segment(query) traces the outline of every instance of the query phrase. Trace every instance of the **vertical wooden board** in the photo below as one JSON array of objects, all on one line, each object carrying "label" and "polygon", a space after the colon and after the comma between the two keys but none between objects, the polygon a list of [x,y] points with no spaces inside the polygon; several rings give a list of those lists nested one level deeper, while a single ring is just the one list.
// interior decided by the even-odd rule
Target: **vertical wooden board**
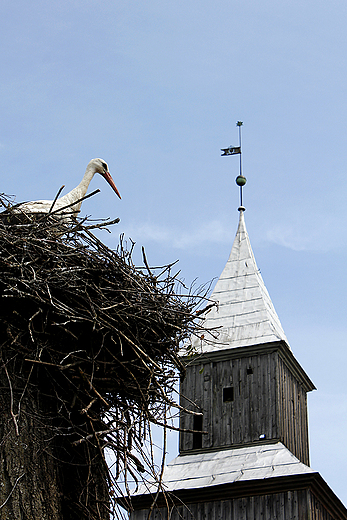
[{"label": "vertical wooden board", "polygon": [[219,446],[221,439],[220,431],[221,409],[219,395],[219,389],[220,385],[219,376],[219,371],[221,362],[212,362],[211,365],[211,397],[209,401],[209,406],[211,411],[210,422],[210,426],[212,433],[211,446]]},{"label": "vertical wooden board", "polygon": [[280,503],[280,507],[281,515],[285,518],[290,518],[289,514],[287,511],[288,506],[287,504],[288,500],[287,493],[281,493]]},{"label": "vertical wooden board", "polygon": [[203,519],[206,520],[215,520],[215,510],[216,502],[207,502],[209,503],[205,503]]},{"label": "vertical wooden board", "polygon": [[[154,518],[154,520],[167,520],[168,518],[168,513],[167,509],[163,508],[161,509],[155,509],[152,515]],[[148,520],[148,513],[147,516],[146,520]]]},{"label": "vertical wooden board", "polygon": [[281,439],[281,432],[283,431],[282,424],[283,416],[281,412],[281,406],[280,408],[281,398],[281,384],[280,380],[281,374],[281,368],[280,359],[278,353],[276,353],[275,360],[275,367],[276,379],[275,383],[276,387],[275,391],[276,393],[275,399],[276,413],[276,438]]},{"label": "vertical wooden board", "polygon": [[304,427],[303,435],[304,439],[303,442],[305,449],[305,463],[310,466],[310,461],[309,442],[309,438],[308,417],[307,395],[308,394],[303,390],[304,393],[303,398],[302,406],[303,406],[302,412],[303,420],[303,429]]},{"label": "vertical wooden board", "polygon": [[300,519],[299,514],[299,501],[298,492],[294,492],[293,495],[293,520],[306,520],[305,518]]},{"label": "vertical wooden board", "polygon": [[254,369],[253,362],[253,357],[248,358],[244,368],[244,372],[243,376],[245,381],[245,386],[247,389],[248,404],[249,424],[249,428],[248,435],[249,441],[254,440],[255,436],[255,430],[257,429],[257,425],[255,421],[254,414],[254,400],[257,394],[252,391],[252,382],[255,375],[247,372]]},{"label": "vertical wooden board", "polygon": [[281,359],[279,363],[282,375],[280,382],[280,392],[282,396],[282,405],[280,409],[281,417],[281,437],[284,443],[293,454],[299,458],[304,464],[309,464],[309,446],[306,391],[301,384],[291,372]]},{"label": "vertical wooden board", "polygon": [[260,424],[261,420],[261,412],[260,414],[261,406],[261,402],[259,399],[259,378],[261,371],[260,361],[259,356],[255,356],[251,358],[250,366],[251,365],[253,373],[247,376],[250,378],[250,388],[252,403],[251,409],[252,413],[252,420],[253,428],[252,435],[254,439],[259,438],[261,426]]},{"label": "vertical wooden board", "polygon": [[287,495],[287,499],[285,505],[285,512],[289,519],[291,519],[293,514],[293,506],[292,502],[293,502],[292,492],[288,490]]},{"label": "vertical wooden board", "polygon": [[250,365],[254,373],[248,375],[251,385],[251,411],[252,417],[251,421],[252,427],[252,432],[251,434],[252,440],[258,440],[262,432],[261,418],[262,416],[262,402],[263,400],[260,394],[260,390],[259,386],[261,378],[261,361],[260,356],[255,356],[250,359]]},{"label": "vertical wooden board", "polygon": [[201,395],[200,400],[200,405],[202,409],[203,415],[203,430],[208,432],[208,434],[203,436],[202,443],[203,447],[211,447],[213,444],[213,438],[212,419],[213,411],[211,407],[212,392],[213,376],[212,367],[212,363],[206,363],[203,367],[203,371],[200,375],[200,391]]},{"label": "vertical wooden board", "polygon": [[296,392],[296,386],[291,373],[289,373],[287,380],[289,384],[288,392],[289,390],[289,400],[288,405],[289,409],[288,413],[290,418],[290,421],[288,425],[288,440],[292,447],[292,451],[294,454],[298,454],[297,437],[294,433],[297,428],[295,428],[296,420],[295,398]]},{"label": "vertical wooden board", "polygon": [[222,520],[220,519],[224,518],[223,513],[223,509],[221,500],[216,502],[215,515],[215,520]]},{"label": "vertical wooden board", "polygon": [[285,441],[286,441],[287,435],[287,430],[289,422],[288,407],[288,387],[286,378],[287,376],[287,371],[285,370],[285,366],[282,361],[283,366],[282,379],[282,396],[283,394],[282,403],[282,407],[284,418],[283,439]]},{"label": "vertical wooden board", "polygon": [[221,507],[220,518],[222,519],[229,520],[233,520],[230,500],[225,500],[221,501]]},{"label": "vertical wooden board", "polygon": [[285,514],[285,500],[284,493],[277,493],[276,498],[273,503],[272,510],[272,518],[280,518],[284,520],[287,518]]},{"label": "vertical wooden board", "polygon": [[284,506],[285,502],[284,497],[284,493],[279,493],[275,504],[274,517],[275,518],[285,518],[284,511]]},{"label": "vertical wooden board", "polygon": [[267,368],[266,373],[266,391],[264,395],[266,400],[267,395],[268,410],[267,408],[267,434],[268,438],[272,439],[272,412],[271,414],[273,403],[271,383],[272,382],[271,363],[271,354],[267,354],[264,358],[264,362]]},{"label": "vertical wooden board", "polygon": [[252,519],[250,518],[256,519],[256,512],[255,501],[254,497],[249,497],[248,499],[247,518],[248,519]]},{"label": "vertical wooden board", "polygon": [[240,514],[240,520],[247,520],[247,503],[248,499],[246,498],[241,498],[239,502],[240,506],[240,511],[239,516]]},{"label": "vertical wooden board", "polygon": [[266,357],[260,355],[260,372],[259,377],[260,391],[259,402],[261,419],[260,424],[262,431],[261,433],[266,435],[269,439],[269,421],[268,417],[267,408],[264,404],[264,396],[268,396],[268,369],[266,361]]},{"label": "vertical wooden board", "polygon": [[177,515],[177,520],[191,520],[195,518],[198,518],[198,512],[199,504],[194,504],[194,509],[192,512],[191,508],[186,506],[182,505],[180,511],[180,516]]},{"label": "vertical wooden board", "polygon": [[[192,387],[186,390],[191,394],[188,394],[190,398],[193,403],[189,403],[189,409],[195,411],[199,411],[202,405],[201,373],[200,375],[201,365],[194,365],[192,368],[191,377],[189,382]],[[194,429],[194,417],[191,415],[187,415],[187,424],[189,429]],[[193,434],[189,433],[185,433],[190,450],[193,446]]]},{"label": "vertical wooden board", "polygon": [[244,382],[244,360],[240,358],[239,363],[239,379],[240,401],[240,409],[241,413],[239,419],[239,442],[241,443],[248,438],[249,424],[249,417],[247,413],[248,405]]},{"label": "vertical wooden board", "polygon": [[264,374],[264,365],[263,361],[262,356],[257,356],[257,363],[256,378],[254,378],[254,391],[253,391],[255,402],[256,400],[255,408],[257,411],[257,422],[256,420],[257,427],[256,436],[258,439],[260,435],[264,434],[268,434],[266,427],[266,414],[264,408],[264,395],[266,392],[266,382]]},{"label": "vertical wooden board", "polygon": [[248,378],[247,374],[246,374],[249,362],[249,358],[241,358],[241,371],[240,375],[241,383],[241,392],[242,390],[241,398],[243,406],[242,422],[243,428],[243,432],[241,432],[241,442],[250,442],[251,440],[252,423],[250,410],[251,412],[250,392],[249,387]]},{"label": "vertical wooden board", "polygon": [[234,390],[234,407],[232,413],[233,438],[235,443],[241,443],[240,439],[242,438],[242,397],[240,376],[240,359],[234,359],[233,362],[233,370]]},{"label": "vertical wooden board", "polygon": [[265,497],[264,495],[263,503],[264,507],[263,514],[262,516],[265,518],[273,518],[273,504],[276,500],[277,496],[275,495],[266,495]]},{"label": "vertical wooden board", "polygon": [[161,520],[172,520],[178,518],[186,518],[184,508],[180,505],[176,505],[171,508],[169,512],[166,508],[166,511],[165,509],[166,515],[165,517],[165,513],[163,514]]},{"label": "vertical wooden board", "polygon": [[199,518],[199,514],[200,504],[196,503],[194,504],[182,505],[180,510],[181,514],[182,515],[177,517],[177,520],[181,520],[182,518],[185,520],[197,519]]},{"label": "vertical wooden board", "polygon": [[290,414],[289,411],[289,399],[288,390],[289,386],[288,381],[289,374],[284,363],[282,359],[280,359],[281,375],[281,381],[280,379],[281,387],[281,409],[282,419],[281,423],[282,427],[281,434],[281,438],[288,448],[290,449],[288,445],[289,437]]},{"label": "vertical wooden board", "polygon": [[298,517],[301,519],[308,519],[310,516],[309,502],[308,497],[309,491],[307,490],[301,490],[297,492],[298,498]]},{"label": "vertical wooden board", "polygon": [[258,388],[256,392],[257,399],[258,415],[258,436],[264,434],[268,437],[267,424],[266,415],[267,417],[266,409],[264,406],[264,397],[267,392],[266,377],[266,373],[264,369],[264,363],[263,356],[258,356],[258,361],[257,380]]},{"label": "vertical wooden board", "polygon": [[271,355],[271,408],[272,422],[271,429],[272,427],[271,438],[278,438],[278,420],[277,397],[277,365],[276,360],[278,356],[277,352],[273,352]]},{"label": "vertical wooden board", "polygon": [[283,384],[282,380],[283,376],[283,365],[282,361],[278,356],[277,361],[277,371],[278,375],[277,384],[277,389],[278,393],[277,398],[277,406],[279,418],[278,419],[278,423],[279,427],[278,436],[282,441],[283,439],[284,425],[285,423],[283,405],[284,401],[283,396]]},{"label": "vertical wooden board", "polygon": [[[255,433],[253,440],[258,440],[260,435],[265,434],[267,439],[272,438],[272,418],[271,411],[272,407],[271,400],[270,374],[271,368],[269,365],[269,359],[267,355],[260,355],[258,358],[258,373],[257,380],[258,390],[256,394],[259,410],[257,423],[257,430]],[[253,420],[254,424],[255,420]]]},{"label": "vertical wooden board", "polygon": [[288,378],[290,385],[290,404],[289,402],[291,420],[289,428],[290,441],[293,447],[293,453],[299,453],[299,445],[298,441],[299,427],[299,423],[297,420],[297,408],[296,404],[297,398],[297,383],[291,372]]},{"label": "vertical wooden board", "polygon": [[222,397],[221,393],[222,383],[221,379],[222,369],[225,362],[212,362],[213,382],[213,399],[211,402],[212,414],[211,418],[213,426],[213,446],[223,446],[222,423]]},{"label": "vertical wooden board", "polygon": [[248,434],[249,429],[248,424],[248,417],[247,410],[248,406],[246,388],[245,390],[244,371],[244,359],[239,359],[239,365],[238,369],[239,373],[239,382],[240,406],[239,427],[239,438],[238,442],[242,442],[242,439],[246,439]]},{"label": "vertical wooden board", "polygon": [[[180,402],[181,406],[187,409],[191,409],[191,404],[185,397],[186,395],[189,399],[193,399],[194,378],[194,374],[195,366],[190,366],[187,370],[184,380],[180,384]],[[179,451],[190,449],[190,444],[192,443],[192,439],[189,438],[188,434],[182,432],[179,436]],[[180,413],[180,427],[183,429],[189,429],[190,425],[189,423],[190,415],[182,411]]]},{"label": "vertical wooden board", "polygon": [[223,397],[223,389],[233,387],[234,389],[234,384],[232,378],[232,360],[227,360],[219,363],[220,365],[217,378],[218,377],[220,381],[219,394],[220,418],[221,422],[220,431],[220,445],[223,446],[231,445],[232,441],[232,433],[231,429],[232,419],[232,409],[234,405],[234,402],[224,402]]}]

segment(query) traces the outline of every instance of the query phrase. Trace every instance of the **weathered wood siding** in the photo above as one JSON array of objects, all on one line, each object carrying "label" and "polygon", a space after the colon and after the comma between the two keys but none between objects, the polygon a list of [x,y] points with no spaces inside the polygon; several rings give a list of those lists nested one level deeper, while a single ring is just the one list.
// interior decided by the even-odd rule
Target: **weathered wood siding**
[{"label": "weathered wood siding", "polygon": [[331,516],[329,513],[320,502],[312,492],[310,495],[310,500],[311,504],[310,507],[311,515],[310,520],[334,520],[336,517]]},{"label": "weathered wood siding", "polygon": [[[279,439],[304,463],[309,464],[309,456],[306,391],[287,367],[277,351],[273,352],[201,364],[195,364],[188,367],[186,377],[181,386],[181,393],[197,404],[196,408],[183,396],[180,403],[190,410],[203,411],[203,429],[209,433],[202,435],[201,448],[214,448],[251,443],[259,440],[261,435],[266,440]],[[193,433],[181,432],[180,437],[180,452],[193,449]],[[194,429],[194,418],[191,414],[181,413],[181,429]],[[223,389],[233,388],[233,401],[223,401]]]},{"label": "weathered wood siding", "polygon": [[[202,448],[215,448],[258,441],[261,435],[265,435],[266,439],[278,439],[280,434],[278,410],[277,365],[277,354],[274,352],[266,354],[195,365],[188,367],[186,377],[181,386],[181,393],[196,403],[203,413],[203,430],[209,433],[203,436]],[[182,433],[180,437],[180,451],[192,449],[193,436],[189,433]],[[193,416],[182,412],[181,421],[181,428],[186,429],[193,429]],[[223,389],[233,387],[234,401],[223,401]],[[181,404],[189,409],[194,409],[193,405],[182,397]]]},{"label": "weathered wood siding", "polygon": [[[275,520],[334,520],[320,503],[313,497],[308,489],[290,491],[274,494],[239,498],[209,502],[205,502],[174,506],[170,512],[165,508],[161,508],[153,511],[151,520]],[[130,518],[132,520],[148,520],[148,509],[132,512]]]},{"label": "weathered wood siding", "polygon": [[290,371],[280,356],[278,356],[278,373],[277,377],[279,392],[279,401],[277,405],[279,411],[280,427],[280,437],[282,441],[295,456],[304,463],[309,465],[309,443],[308,426],[307,403],[307,394],[301,384]]}]

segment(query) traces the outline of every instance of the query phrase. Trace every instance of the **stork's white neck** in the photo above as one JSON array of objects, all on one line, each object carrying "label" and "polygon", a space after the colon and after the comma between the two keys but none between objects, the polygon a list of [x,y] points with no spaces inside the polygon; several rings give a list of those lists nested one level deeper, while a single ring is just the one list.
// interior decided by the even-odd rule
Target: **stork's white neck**
[{"label": "stork's white neck", "polygon": [[[92,179],[96,172],[95,165],[91,164],[88,164],[86,171],[81,181],[77,187],[72,190],[59,200],[67,205],[72,202],[76,200],[82,199],[86,194],[90,183]],[[81,201],[71,207],[71,211],[78,213],[81,207],[82,201]]]},{"label": "stork's white neck", "polygon": [[77,187],[74,189],[78,189],[83,193],[82,197],[86,195],[87,190],[92,179],[96,172],[95,165],[89,163],[86,169],[86,171],[81,181]]}]

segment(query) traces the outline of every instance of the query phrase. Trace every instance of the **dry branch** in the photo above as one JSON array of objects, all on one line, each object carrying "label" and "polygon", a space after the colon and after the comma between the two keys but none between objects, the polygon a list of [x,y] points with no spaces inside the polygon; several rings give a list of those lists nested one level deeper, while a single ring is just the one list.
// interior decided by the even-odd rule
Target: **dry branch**
[{"label": "dry branch", "polygon": [[[56,217],[53,203],[50,214],[30,217],[14,211],[11,200],[0,194],[0,204],[5,210],[0,216],[0,244],[1,366],[0,378],[11,390],[10,413],[16,432],[21,431],[21,402],[39,397],[41,421],[49,432],[46,436],[62,458],[64,464],[69,463],[61,453],[74,454],[74,450],[83,448],[80,464],[96,470],[94,464],[82,457],[99,458],[100,479],[111,481],[122,474],[127,487],[128,474],[136,479],[139,470],[154,474],[153,460],[144,452],[144,440],[150,423],[166,424],[166,411],[174,400],[172,396],[178,375],[184,369],[178,356],[180,345],[197,330],[196,311],[206,294],[182,294],[176,275],[170,274],[173,264],[158,268],[150,268],[143,249],[144,270],[134,267],[131,256],[132,248],[128,251],[122,238],[116,251],[110,249],[89,231],[92,227],[79,222],[70,227]],[[102,496],[104,516],[100,516],[100,505],[94,508],[97,498],[95,489],[82,482],[83,492],[78,504],[78,518],[98,519],[108,517],[109,497]],[[105,446],[114,453],[116,471],[115,478],[106,467],[103,451]],[[104,227],[110,224],[106,222],[93,227]],[[91,473],[80,471],[78,477]],[[16,402],[15,395],[20,395],[20,400]]]}]

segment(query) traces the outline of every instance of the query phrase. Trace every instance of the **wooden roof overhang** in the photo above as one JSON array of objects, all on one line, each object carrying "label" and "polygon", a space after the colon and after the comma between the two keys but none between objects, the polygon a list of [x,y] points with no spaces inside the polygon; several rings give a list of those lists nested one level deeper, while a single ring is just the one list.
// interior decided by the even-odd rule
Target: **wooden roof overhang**
[{"label": "wooden roof overhang", "polygon": [[317,389],[307,374],[296,359],[287,343],[284,340],[274,342],[257,344],[257,345],[228,348],[211,352],[203,352],[192,357],[183,357],[181,359],[186,366],[191,365],[202,365],[206,363],[230,360],[242,357],[248,357],[277,352],[280,357],[292,373],[302,385],[306,392],[307,392]]},{"label": "wooden roof overhang", "polygon": [[[347,510],[340,500],[334,493],[318,472],[312,472],[312,473],[277,477],[236,482],[194,489],[183,489],[168,493],[166,497],[163,493],[159,493],[156,500],[156,507],[166,507],[168,502],[171,505],[180,505],[196,503],[209,502],[221,500],[229,500],[251,496],[257,496],[281,493],[289,491],[306,490],[311,492],[327,511],[335,520],[347,520]],[[131,503],[134,510],[149,509],[152,505],[156,494],[148,494],[131,497]],[[125,507],[125,501],[122,505]]]}]

